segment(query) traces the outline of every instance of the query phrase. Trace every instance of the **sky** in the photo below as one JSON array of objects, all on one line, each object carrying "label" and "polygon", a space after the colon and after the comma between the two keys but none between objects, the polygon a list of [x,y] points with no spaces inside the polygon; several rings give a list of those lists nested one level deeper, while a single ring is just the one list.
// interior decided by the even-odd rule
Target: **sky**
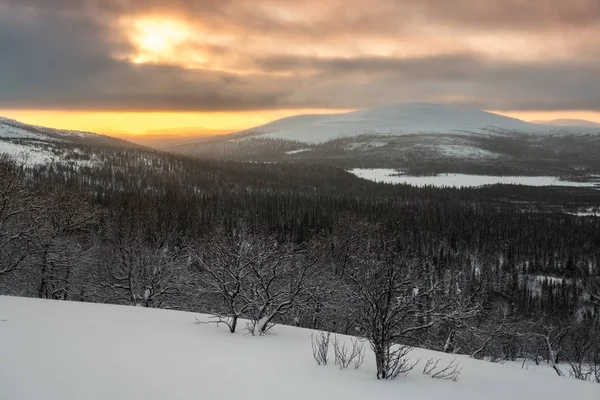
[{"label": "sky", "polygon": [[199,133],[222,133],[251,127],[288,115],[319,112],[335,112],[402,102],[427,102],[478,108],[530,120],[562,118],[600,119],[600,0],[170,0],[0,0],[0,115],[52,127],[88,130],[106,134]]}]

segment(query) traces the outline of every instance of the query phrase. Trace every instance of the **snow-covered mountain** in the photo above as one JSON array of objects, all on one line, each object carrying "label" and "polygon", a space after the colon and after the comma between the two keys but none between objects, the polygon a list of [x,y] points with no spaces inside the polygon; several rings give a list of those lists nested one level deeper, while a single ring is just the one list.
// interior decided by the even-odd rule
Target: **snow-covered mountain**
[{"label": "snow-covered mountain", "polygon": [[541,134],[562,131],[587,133],[590,129],[582,128],[552,128],[546,125],[534,124],[513,118],[478,110],[430,104],[411,103],[378,107],[340,114],[318,115],[302,115],[285,118],[238,133],[267,138],[290,140],[313,144],[317,144],[344,137],[364,135],[392,135],[440,133],[449,134],[509,134],[513,133],[530,134]]},{"label": "snow-covered mountain", "polygon": [[94,141],[101,141],[105,142],[111,138],[93,133],[87,132],[68,130],[62,130],[27,124],[14,120],[0,117],[0,139],[33,139],[49,141],[79,141],[83,140]]},{"label": "snow-covered mountain", "polygon": [[133,145],[125,141],[110,137],[87,132],[55,129],[26,124],[6,118],[0,117],[0,154],[32,165],[56,162],[71,162],[67,159],[81,159],[80,155],[84,152],[79,146],[116,146]]},{"label": "snow-covered mountain", "polygon": [[552,126],[532,123],[483,111],[438,105],[417,103],[391,105],[332,115],[301,115],[282,119],[254,128],[228,135],[216,136],[193,142],[185,142],[168,147],[169,151],[205,158],[215,158],[259,162],[300,162],[323,163],[349,168],[390,168],[429,174],[446,172],[459,173],[487,173],[504,175],[559,174],[570,176],[595,171],[600,159],[600,129],[589,127]]}]

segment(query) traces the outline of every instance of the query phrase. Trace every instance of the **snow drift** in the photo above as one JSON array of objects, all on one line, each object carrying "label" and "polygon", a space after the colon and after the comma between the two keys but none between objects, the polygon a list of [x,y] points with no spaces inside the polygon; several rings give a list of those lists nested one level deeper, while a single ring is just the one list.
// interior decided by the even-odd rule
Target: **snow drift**
[{"label": "snow drift", "polygon": [[521,369],[521,364],[494,364],[459,356],[458,360],[464,368],[459,382],[435,380],[420,373],[426,358],[436,357],[448,362],[455,356],[417,349],[411,356],[423,359],[411,374],[393,381],[376,381],[374,363],[370,354],[360,369],[341,370],[335,365],[317,366],[312,356],[309,330],[278,326],[272,335],[254,337],[241,333],[233,335],[214,325],[198,325],[194,323],[197,314],[140,308],[5,297],[0,297],[0,343],[0,400],[40,399],[56,400],[103,399],[245,399],[249,400],[282,399],[296,400],[319,399],[363,400],[368,399],[485,399],[494,400],[542,398],[546,400],[573,398],[579,400],[599,400],[600,385],[558,377],[545,365],[537,371]]}]

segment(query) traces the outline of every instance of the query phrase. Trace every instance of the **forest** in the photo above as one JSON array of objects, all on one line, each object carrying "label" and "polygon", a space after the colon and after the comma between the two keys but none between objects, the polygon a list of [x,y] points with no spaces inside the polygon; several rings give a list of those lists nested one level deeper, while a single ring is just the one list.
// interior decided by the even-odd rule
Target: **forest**
[{"label": "forest", "polygon": [[389,350],[397,343],[455,353],[496,362],[524,358],[552,364],[559,376],[564,373],[557,364],[570,363],[579,380],[600,376],[600,217],[571,215],[568,211],[598,206],[598,192],[592,189],[499,186],[476,189],[424,188],[378,184],[359,179],[341,169],[323,165],[202,160],[143,149],[89,147],[88,151],[72,155],[91,162],[87,164],[20,165],[8,159],[0,160],[0,294],[183,310],[214,315],[214,322],[227,325],[231,332],[242,330],[258,335],[268,333],[276,323],[360,336],[368,339],[377,357],[378,378],[387,379],[400,371],[402,355]]}]

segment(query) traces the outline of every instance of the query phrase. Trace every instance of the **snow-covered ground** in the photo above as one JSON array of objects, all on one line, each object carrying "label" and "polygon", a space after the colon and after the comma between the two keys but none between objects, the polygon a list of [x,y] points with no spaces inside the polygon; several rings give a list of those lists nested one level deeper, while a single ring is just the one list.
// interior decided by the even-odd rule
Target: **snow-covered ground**
[{"label": "snow-covered ground", "polygon": [[568,214],[581,217],[586,217],[590,216],[595,217],[600,217],[600,212],[578,212],[576,213],[566,213]]},{"label": "snow-covered ground", "polygon": [[59,145],[73,141],[73,139],[93,139],[99,136],[91,133],[77,131],[59,130],[30,125],[16,121],[0,117],[0,156],[5,155],[21,163],[31,166],[55,163],[59,163],[80,166],[92,166],[95,162],[82,160],[73,160],[68,158],[68,152],[75,152],[82,154],[82,150],[60,148]]},{"label": "snow-covered ground", "polygon": [[348,151],[364,151],[376,148],[385,147],[388,143],[384,142],[374,141],[368,141],[370,142],[365,142],[351,143],[347,146],[344,149]]},{"label": "snow-covered ground", "polygon": [[407,184],[420,187],[428,186],[441,187],[476,187],[499,184],[510,184],[530,186],[553,186],[576,187],[598,187],[598,183],[584,182],[577,182],[562,180],[556,177],[546,176],[499,176],[456,174],[441,174],[433,176],[416,176],[404,175],[393,169],[383,169],[379,168],[371,169],[366,169],[356,168],[349,171],[351,173],[361,178],[377,182],[381,182],[399,184]]},{"label": "snow-covered ground", "polygon": [[483,149],[472,146],[464,145],[444,145],[440,146],[432,146],[432,148],[440,154],[447,157],[451,158],[462,159],[486,159],[490,160],[497,159],[503,157],[503,154],[496,153]]},{"label": "snow-covered ground", "polygon": [[290,155],[301,153],[309,151],[311,151],[311,149],[297,149],[299,150],[294,150],[285,152],[285,154]]},{"label": "snow-covered ground", "polygon": [[56,156],[50,151],[44,148],[37,147],[31,144],[21,144],[5,140],[0,140],[0,155],[6,155],[13,159],[17,160],[18,162],[33,165],[48,164],[56,160]]},{"label": "snow-covered ground", "polygon": [[423,359],[411,374],[393,381],[376,381],[373,358],[369,354],[361,369],[340,370],[336,365],[318,366],[312,356],[309,330],[278,326],[272,335],[254,337],[241,332],[233,335],[214,325],[196,325],[197,314],[139,308],[30,299],[0,296],[0,360],[0,400],[38,400],[193,399],[254,400],[283,399],[289,400],[328,399],[358,400],[373,399],[419,399],[496,400],[540,398],[546,400],[600,400],[600,385],[558,377],[546,366],[534,371],[520,368],[517,364],[503,365],[473,360],[463,356],[457,358],[464,368],[459,382],[435,380],[421,373],[424,360],[434,357],[449,362],[454,356],[417,349],[412,356]]},{"label": "snow-covered ground", "polygon": [[7,156],[18,163],[30,167],[34,167],[38,165],[55,164],[60,164],[78,167],[93,167],[97,165],[101,162],[96,156],[92,155],[90,160],[80,159],[74,159],[68,156],[74,154],[81,155],[85,153],[82,150],[77,148],[64,149],[53,147],[51,142],[25,141],[20,143],[13,141],[0,139],[0,156]]},{"label": "snow-covered ground", "polygon": [[[337,138],[364,135],[396,135],[426,133],[471,133],[488,135],[498,133],[521,133],[532,134],[557,133],[558,128],[526,122],[521,120],[478,110],[430,104],[408,103],[372,108],[343,114],[301,115],[281,119],[246,131],[259,134],[263,137],[291,140],[307,143],[323,143]],[[591,128],[559,128],[570,133],[585,132],[592,133]]]},{"label": "snow-covered ground", "polygon": [[567,212],[567,214],[578,216],[585,217],[589,216],[600,217],[600,210],[592,208],[587,208],[585,209],[581,209],[576,212]]},{"label": "snow-covered ground", "polygon": [[19,139],[48,139],[47,137],[38,133],[32,132],[21,127],[13,125],[19,124],[15,121],[5,119],[0,117],[0,138]]}]

